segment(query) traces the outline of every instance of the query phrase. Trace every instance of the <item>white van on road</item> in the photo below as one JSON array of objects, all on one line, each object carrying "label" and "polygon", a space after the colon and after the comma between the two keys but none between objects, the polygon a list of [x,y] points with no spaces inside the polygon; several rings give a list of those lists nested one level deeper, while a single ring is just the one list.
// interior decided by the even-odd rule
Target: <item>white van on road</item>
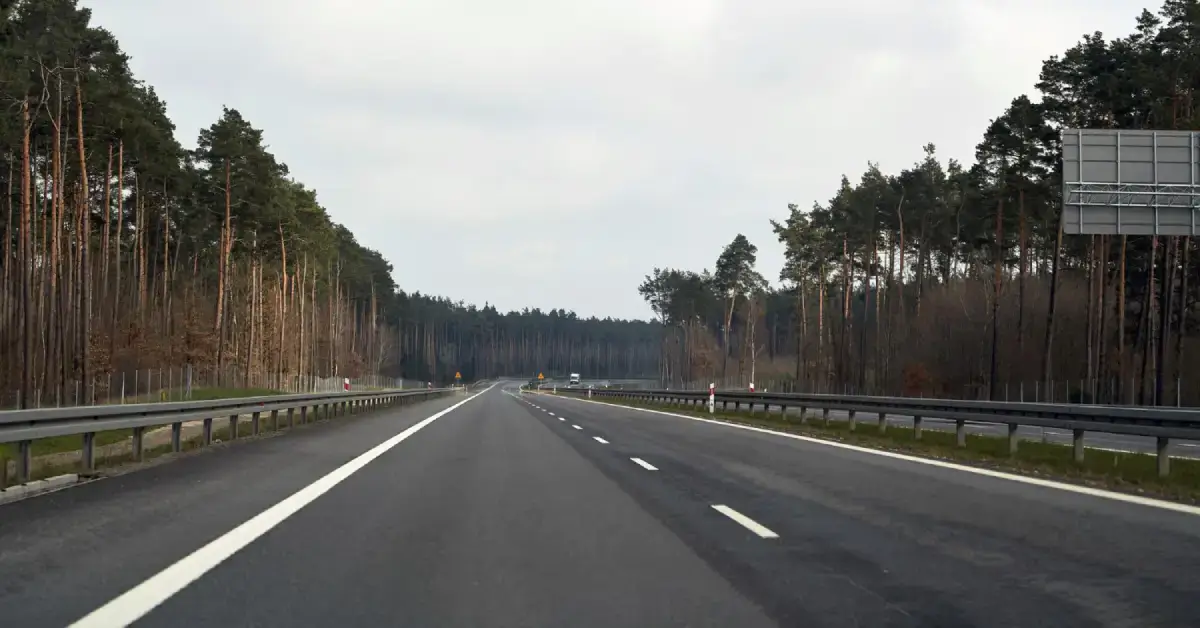
[{"label": "white van on road", "polygon": [[580,374],[576,373],[571,373],[569,379],[569,385],[579,385],[581,382],[581,378]]}]

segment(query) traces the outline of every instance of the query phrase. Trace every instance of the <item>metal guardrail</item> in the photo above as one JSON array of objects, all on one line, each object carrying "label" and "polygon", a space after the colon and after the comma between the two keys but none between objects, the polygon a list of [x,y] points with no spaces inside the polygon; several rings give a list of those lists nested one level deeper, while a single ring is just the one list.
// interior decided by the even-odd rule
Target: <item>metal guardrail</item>
[{"label": "metal guardrail", "polygon": [[[1200,440],[1200,411],[1182,409],[963,400],[789,393],[755,393],[736,391],[716,391],[714,402],[726,410],[732,405],[735,412],[745,405],[751,414],[757,406],[768,412],[777,407],[785,415],[789,407],[801,409],[800,420],[805,422],[808,409],[820,409],[826,421],[831,409],[848,412],[850,430],[854,430],[858,413],[877,413],[879,430],[886,429],[886,415],[913,417],[915,438],[920,439],[923,417],[955,421],[958,446],[965,447],[967,422],[1008,425],[1008,451],[1015,453],[1018,447],[1017,428],[1022,425],[1069,430],[1073,433],[1073,453],[1076,461],[1082,462],[1084,455],[1084,433],[1097,432],[1156,438],[1158,475],[1165,476],[1169,473],[1169,444],[1172,439]],[[679,405],[706,406],[709,396],[707,391],[560,389],[556,392],[583,396],[604,397]]]},{"label": "metal guardrail", "polygon": [[259,434],[261,415],[268,412],[274,429],[279,429],[279,412],[285,412],[288,428],[295,424],[297,409],[301,425],[308,422],[311,408],[314,420],[360,412],[378,407],[416,402],[452,394],[452,388],[395,390],[259,396],[213,400],[0,411],[0,443],[18,443],[17,480],[23,483],[30,478],[32,441],[43,438],[76,435],[82,436],[81,468],[85,472],[93,471],[95,466],[95,433],[112,430],[133,429],[133,459],[140,461],[144,453],[143,440],[145,428],[170,425],[172,429],[172,452],[181,452],[183,422],[203,421],[202,439],[204,447],[212,443],[214,418],[229,417],[229,439],[237,439],[239,416],[250,414],[253,435]]}]

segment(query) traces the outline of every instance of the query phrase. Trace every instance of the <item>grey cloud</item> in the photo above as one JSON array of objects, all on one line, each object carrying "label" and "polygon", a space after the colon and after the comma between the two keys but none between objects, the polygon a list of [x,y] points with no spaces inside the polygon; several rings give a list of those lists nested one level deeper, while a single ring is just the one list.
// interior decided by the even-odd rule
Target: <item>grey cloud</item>
[{"label": "grey cloud", "polygon": [[654,266],[710,267],[721,246],[740,230],[760,247],[760,271],[774,279],[783,257],[766,221],[783,216],[788,201],[804,206],[832,195],[843,172],[856,177],[870,159],[893,171],[918,160],[923,143],[935,142],[943,156],[969,161],[984,126],[1019,93],[1032,91],[1041,60],[1072,45],[1084,31],[1128,32],[1142,5],[1132,0],[754,0],[611,0],[431,1],[427,2],[279,0],[150,3],[139,0],[95,2],[96,20],[113,31],[134,57],[133,68],[163,95],[186,143],[228,103],[265,130],[267,141],[298,178],[316,189],[334,217],[394,262],[401,287],[505,307],[568,307],[583,314],[647,317],[635,285]]}]

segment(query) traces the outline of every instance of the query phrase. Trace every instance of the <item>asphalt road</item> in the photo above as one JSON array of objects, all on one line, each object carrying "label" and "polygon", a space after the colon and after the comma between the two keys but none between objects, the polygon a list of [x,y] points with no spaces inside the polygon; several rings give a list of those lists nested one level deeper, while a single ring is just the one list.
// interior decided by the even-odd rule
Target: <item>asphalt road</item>
[{"label": "asphalt road", "polygon": [[1200,616],[1200,517],[719,425],[576,400],[532,395],[520,399],[494,388],[457,406],[466,396],[303,428],[282,436],[241,443],[60,492],[0,506],[0,626],[65,626],[80,618],[135,617],[140,626],[1195,626]]}]

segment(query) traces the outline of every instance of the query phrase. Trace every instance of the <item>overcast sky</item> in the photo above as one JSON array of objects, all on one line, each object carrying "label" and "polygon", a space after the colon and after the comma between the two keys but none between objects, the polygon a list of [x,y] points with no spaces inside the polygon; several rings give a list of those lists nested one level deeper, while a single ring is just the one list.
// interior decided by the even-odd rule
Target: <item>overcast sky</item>
[{"label": "overcast sky", "polygon": [[649,318],[635,287],[653,267],[711,268],[721,248],[740,230],[759,247],[759,271],[775,282],[783,256],[767,220],[784,218],[789,201],[806,207],[831,197],[843,172],[856,179],[871,159],[892,172],[919,160],[923,143],[934,142],[942,156],[970,162],[984,127],[1018,94],[1032,92],[1042,60],[1073,45],[1085,31],[1125,36],[1145,3],[1137,0],[502,0],[84,0],[97,22],[117,35],[137,76],[153,85],[166,103],[185,147],[229,105],[264,131],[270,148],[364,244],[381,251],[393,264],[400,287],[508,309],[564,307],[584,315]]}]

